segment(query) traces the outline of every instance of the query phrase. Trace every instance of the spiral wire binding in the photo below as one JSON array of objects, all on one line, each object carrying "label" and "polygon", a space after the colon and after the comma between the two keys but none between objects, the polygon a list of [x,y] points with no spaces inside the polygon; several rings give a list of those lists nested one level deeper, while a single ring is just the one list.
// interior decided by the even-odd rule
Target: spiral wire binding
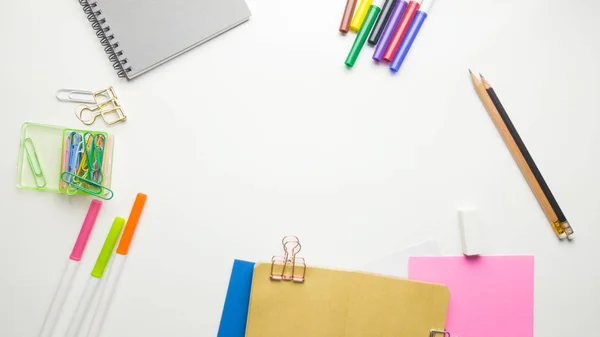
[{"label": "spiral wire binding", "polygon": [[113,68],[116,70],[119,77],[126,77],[126,74],[133,69],[127,65],[128,59],[123,57],[123,51],[119,47],[119,43],[115,39],[115,35],[110,33],[110,26],[106,24],[106,18],[101,17],[102,13],[101,9],[96,9],[97,5],[97,2],[90,3],[86,0],[79,0],[80,5],[83,7],[83,11],[87,16],[88,21],[92,22],[92,27],[95,31],[97,36],[104,47],[105,52],[108,56],[109,61],[113,63]]}]

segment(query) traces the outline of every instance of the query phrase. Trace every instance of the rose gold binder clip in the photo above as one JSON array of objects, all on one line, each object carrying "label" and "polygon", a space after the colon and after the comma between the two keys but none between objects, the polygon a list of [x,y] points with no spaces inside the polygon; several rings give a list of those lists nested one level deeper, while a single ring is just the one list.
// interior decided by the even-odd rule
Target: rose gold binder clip
[{"label": "rose gold binder clip", "polygon": [[284,252],[284,256],[273,256],[272,261],[270,279],[278,281],[280,280],[287,281],[291,281],[301,283],[305,281],[306,266],[304,258],[295,256],[301,251],[301,245],[298,238],[295,236],[286,236],[282,239],[282,243]]},{"label": "rose gold binder clip", "polygon": [[117,95],[112,87],[95,92],[82,90],[66,89],[59,89],[56,94],[57,99],[61,101],[85,103],[90,103],[91,105],[82,104],[76,107],[75,114],[80,121],[86,125],[90,125],[94,123],[97,117],[101,116],[104,121],[107,125],[112,125],[126,120],[127,118],[120,104],[119,104]]}]

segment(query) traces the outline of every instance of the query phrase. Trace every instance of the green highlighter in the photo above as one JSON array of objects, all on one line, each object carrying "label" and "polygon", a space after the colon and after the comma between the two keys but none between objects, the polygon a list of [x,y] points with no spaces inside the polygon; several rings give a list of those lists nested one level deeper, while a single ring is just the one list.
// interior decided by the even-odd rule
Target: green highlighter
[{"label": "green highlighter", "polygon": [[362,26],[358,32],[352,47],[349,53],[345,62],[346,66],[353,67],[359,55],[361,50],[365,43],[369,35],[380,12],[381,8],[379,5],[379,0],[376,4],[371,5]]}]

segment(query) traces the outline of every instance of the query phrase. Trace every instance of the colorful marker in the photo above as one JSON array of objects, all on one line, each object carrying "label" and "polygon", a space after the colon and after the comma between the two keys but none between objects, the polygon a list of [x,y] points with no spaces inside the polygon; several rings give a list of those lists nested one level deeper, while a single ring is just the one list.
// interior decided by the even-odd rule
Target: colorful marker
[{"label": "colorful marker", "polygon": [[405,0],[401,0],[394,9],[390,17],[379,41],[376,47],[373,55],[373,59],[377,61],[381,61],[386,50],[389,44],[391,38],[399,24],[408,4]]},{"label": "colorful marker", "polygon": [[390,17],[398,1],[399,0],[385,0],[385,2],[378,17],[376,21],[369,37],[368,42],[371,45],[375,45],[377,44]]},{"label": "colorful marker", "polygon": [[353,67],[368,36],[381,10],[381,8],[375,4],[370,7],[364,22],[357,35],[350,51],[345,62],[346,66]]},{"label": "colorful marker", "polygon": [[92,320],[87,337],[91,336],[95,337],[99,336],[111,302],[113,295],[115,291],[127,257],[130,245],[132,239],[138,223],[148,195],[138,193],[126,224],[113,261],[112,266],[107,278],[106,285],[100,296],[97,310]]},{"label": "colorful marker", "polygon": [[40,332],[38,336],[43,337],[51,337],[65,301],[71,289],[72,283],[90,235],[93,228],[102,204],[100,200],[92,200],[86,216],[78,236],[66,267],[64,272],[49,308]]},{"label": "colorful marker", "polygon": [[349,31],[350,25],[356,5],[357,0],[347,0],[346,6],[343,14],[339,29],[339,31],[343,33],[347,33]]},{"label": "colorful marker", "polygon": [[409,2],[406,10],[392,38],[389,43],[388,47],[382,59],[390,63],[393,60],[397,53],[401,43],[413,20],[415,15],[419,8],[421,0],[414,0]]},{"label": "colorful marker", "polygon": [[365,19],[372,3],[372,0],[361,0],[355,12],[350,25],[350,30],[354,32],[358,32],[362,26]]},{"label": "colorful marker", "polygon": [[79,331],[89,309],[92,300],[97,290],[105,270],[107,264],[111,257],[124,225],[125,221],[122,217],[116,217],[110,229],[92,272],[84,291],[81,297],[66,333],[66,337],[74,337],[79,336]]},{"label": "colorful marker", "polygon": [[411,47],[423,24],[428,15],[428,12],[433,4],[434,0],[423,0],[423,2],[416,14],[412,23],[399,49],[390,66],[390,69],[395,72],[399,70]]}]

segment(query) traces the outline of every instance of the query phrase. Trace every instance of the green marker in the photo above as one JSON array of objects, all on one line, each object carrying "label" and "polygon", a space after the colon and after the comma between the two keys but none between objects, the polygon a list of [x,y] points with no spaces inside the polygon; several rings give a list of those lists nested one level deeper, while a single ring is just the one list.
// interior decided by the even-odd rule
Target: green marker
[{"label": "green marker", "polygon": [[352,47],[349,53],[345,62],[346,66],[353,67],[358,57],[358,56],[368,37],[381,10],[380,6],[374,4],[371,5],[364,21],[359,31],[358,32]]},{"label": "green marker", "polygon": [[78,336],[83,322],[89,308],[91,302],[96,292],[107,265],[112,255],[120,236],[125,223],[124,219],[120,217],[116,217],[107,236],[96,262],[83,294],[78,304],[66,334],[65,337],[74,337]]}]

